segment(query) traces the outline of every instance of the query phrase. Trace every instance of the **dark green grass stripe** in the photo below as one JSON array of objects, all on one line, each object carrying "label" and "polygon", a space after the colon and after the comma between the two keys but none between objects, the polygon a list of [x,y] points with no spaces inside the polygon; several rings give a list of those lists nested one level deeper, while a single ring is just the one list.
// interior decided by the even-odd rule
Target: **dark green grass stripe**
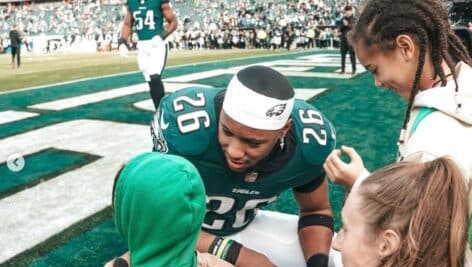
[{"label": "dark green grass stripe", "polygon": [[[357,78],[343,80],[332,78],[320,78],[302,77],[298,77],[288,76],[287,78],[292,86],[295,88],[327,88],[331,89],[335,87],[340,85],[349,86],[354,86],[358,83],[354,80]],[[233,75],[230,74],[224,74],[213,77],[197,80],[192,82],[208,85],[215,87],[226,87]]]},{"label": "dark green grass stripe", "polygon": [[[256,64],[262,62],[272,61],[279,60],[292,60],[301,57],[305,56],[309,56],[319,54],[328,54],[332,51],[307,51],[305,52],[295,53],[291,53],[280,55],[261,56],[249,58],[244,58],[232,60],[225,60],[224,58],[220,61],[216,61],[212,62],[189,65],[178,66],[171,68],[166,68],[163,74],[164,78],[177,76],[199,72],[210,71],[210,70],[230,68],[235,67],[247,65]],[[340,52],[332,52],[336,54]]]},{"label": "dark green grass stripe", "polygon": [[336,70],[340,69],[340,65],[339,67],[320,66],[316,66],[311,69],[312,72],[317,72],[328,73],[332,73]]},{"label": "dark green grass stripe", "polygon": [[115,257],[122,255],[128,249],[124,241],[117,231],[113,219],[107,218],[94,228],[76,237],[65,244],[55,249],[46,255],[35,259],[30,265],[32,267],[61,267],[65,266],[72,267],[97,266],[99,267],[103,266],[105,262]]},{"label": "dark green grass stripe", "polygon": [[298,66],[282,64],[277,64],[272,66],[272,67],[276,67],[280,68],[281,67],[286,68],[295,67],[299,68],[300,67],[304,67],[308,68],[307,72],[312,72],[329,73],[333,73],[337,70],[340,69],[340,66],[336,67],[324,66],[316,66],[312,67],[306,66]]},{"label": "dark green grass stripe", "polygon": [[64,173],[77,169],[94,161],[100,158],[99,156],[71,151],[57,149],[55,148],[48,148],[29,155],[23,155],[25,161],[25,165],[24,169],[18,172],[11,172],[8,168],[5,162],[0,165],[0,199],[8,196],[20,191],[34,186],[39,183],[44,182]]},{"label": "dark green grass stripe", "polygon": [[98,78],[67,84],[54,85],[49,87],[38,89],[28,90],[16,92],[0,95],[0,111],[20,108],[24,108],[30,105],[72,97],[103,91],[136,84],[144,82],[142,74],[138,73],[132,73],[128,74],[120,75],[118,79],[108,77]]},{"label": "dark green grass stripe", "polygon": [[[104,220],[111,218],[112,210],[110,206],[93,215],[71,226],[64,231],[51,237],[40,244],[14,257],[0,265],[1,266],[10,266],[14,267],[23,266],[66,266],[70,267],[75,266],[104,266],[82,255],[81,250],[88,250],[96,252],[94,253],[107,254],[106,248],[96,247],[83,247],[78,245],[67,251],[63,254],[61,258],[50,258],[45,261],[41,258],[55,249],[69,243],[72,238],[86,232],[87,238],[94,241],[95,244],[101,244],[107,240],[102,239],[103,236],[98,235],[94,229],[105,221],[106,226],[108,226],[109,231],[105,231],[103,228],[99,228],[105,235],[114,234],[115,237],[117,234],[115,230],[109,228],[115,226],[112,222]],[[119,239],[113,242],[113,240],[108,240],[116,249],[120,244],[123,247],[123,241]],[[109,226],[111,222],[113,226]],[[123,248],[122,251],[126,250]]]}]

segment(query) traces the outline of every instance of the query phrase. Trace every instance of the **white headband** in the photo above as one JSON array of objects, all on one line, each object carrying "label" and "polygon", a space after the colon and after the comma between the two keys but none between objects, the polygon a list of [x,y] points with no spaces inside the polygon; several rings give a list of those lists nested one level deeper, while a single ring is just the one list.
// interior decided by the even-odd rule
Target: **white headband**
[{"label": "white headband", "polygon": [[230,82],[228,86],[223,104],[223,109],[227,115],[236,121],[251,128],[265,130],[278,130],[283,128],[290,116],[294,102],[294,97],[286,100],[282,100],[262,95],[248,88],[239,81],[237,75],[235,75]]}]

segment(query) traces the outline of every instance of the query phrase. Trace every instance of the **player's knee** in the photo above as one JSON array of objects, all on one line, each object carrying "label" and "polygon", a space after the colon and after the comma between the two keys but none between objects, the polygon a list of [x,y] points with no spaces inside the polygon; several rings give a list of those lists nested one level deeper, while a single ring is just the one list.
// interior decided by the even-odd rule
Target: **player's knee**
[{"label": "player's knee", "polygon": [[164,90],[164,86],[161,80],[161,78],[159,74],[153,74],[155,75],[150,75],[150,82],[149,80],[150,91],[151,97],[155,107],[157,109],[158,106],[161,100],[165,93]]},{"label": "player's knee", "polygon": [[150,86],[151,92],[152,94],[163,95],[164,93],[164,87],[160,77],[160,75],[151,75],[149,84]]},{"label": "player's knee", "polygon": [[150,75],[150,78],[151,82],[156,80],[160,80],[161,78],[160,74],[154,74]]}]

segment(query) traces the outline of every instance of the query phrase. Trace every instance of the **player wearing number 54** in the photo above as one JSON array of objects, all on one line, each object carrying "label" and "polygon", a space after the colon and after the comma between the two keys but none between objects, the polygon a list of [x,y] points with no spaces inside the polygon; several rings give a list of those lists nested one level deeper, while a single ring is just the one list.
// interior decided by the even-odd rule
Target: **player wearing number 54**
[{"label": "player wearing number 54", "polygon": [[[156,109],[161,99],[164,95],[164,86],[161,79],[161,75],[165,67],[168,51],[168,47],[164,41],[172,32],[176,30],[178,22],[168,0],[127,0],[127,13],[121,31],[121,36],[118,43],[121,56],[126,56],[128,51],[127,46],[128,40],[134,28],[139,38],[137,47],[138,51],[137,56],[139,69],[142,71],[144,77],[150,88],[150,94]],[[167,24],[164,28],[164,18]]]},{"label": "player wearing number 54", "polygon": [[[328,199],[328,187],[322,164],[335,145],[335,130],[324,115],[308,103],[295,98],[294,89],[283,75],[271,68],[262,66],[245,67],[235,74],[226,88],[217,89],[199,88],[184,89],[163,98],[152,122],[151,130],[155,151],[183,156],[195,165],[203,179],[207,196],[205,219],[196,249],[200,252],[209,252],[237,266],[327,266],[333,232],[332,212]],[[275,212],[257,210],[276,200],[278,195],[288,189],[292,189],[300,210],[299,216]]]}]

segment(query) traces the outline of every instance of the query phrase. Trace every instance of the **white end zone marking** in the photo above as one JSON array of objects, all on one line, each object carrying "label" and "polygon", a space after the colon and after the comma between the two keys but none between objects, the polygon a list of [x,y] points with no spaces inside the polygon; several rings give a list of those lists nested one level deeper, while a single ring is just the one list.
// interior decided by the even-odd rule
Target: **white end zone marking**
[{"label": "white end zone marking", "polygon": [[[75,120],[48,126],[0,140],[0,159],[6,159],[10,154],[15,153],[26,155],[51,147],[97,155],[102,157],[94,162],[72,171],[64,173],[52,179],[7,197],[0,200],[0,209],[2,213],[2,222],[0,226],[0,263],[1,263],[59,233],[71,225],[103,209],[111,204],[111,195],[114,176],[122,164],[141,152],[151,150],[152,144],[149,134],[149,127],[141,125],[92,120]],[[1,177],[2,180],[10,177]]]},{"label": "white end zone marking", "polygon": [[6,111],[0,112],[0,125],[16,121],[22,120],[28,118],[34,117],[38,115],[38,113],[26,112],[20,111],[8,110]]}]

